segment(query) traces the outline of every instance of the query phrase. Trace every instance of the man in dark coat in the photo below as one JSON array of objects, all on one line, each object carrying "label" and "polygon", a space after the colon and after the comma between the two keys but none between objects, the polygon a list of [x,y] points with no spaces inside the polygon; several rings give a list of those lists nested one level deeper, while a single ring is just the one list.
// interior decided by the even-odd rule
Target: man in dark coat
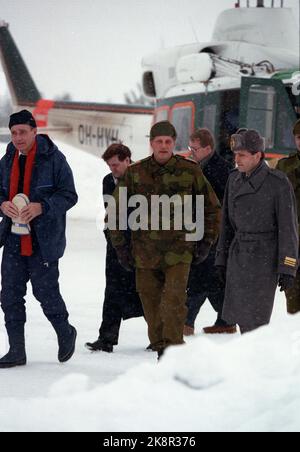
[{"label": "man in dark coat", "polygon": [[[47,135],[38,135],[35,121],[30,111],[25,110],[11,115],[9,125],[13,142],[8,145],[7,151],[0,163],[0,201],[2,221],[0,225],[0,245],[4,247],[1,272],[2,276],[1,306],[5,316],[5,323],[10,345],[9,353],[0,360],[0,368],[14,367],[26,364],[24,325],[26,321],[25,298],[28,280],[31,281],[34,296],[40,303],[46,317],[51,323],[57,334],[59,347],[58,358],[60,362],[65,362],[71,358],[75,349],[76,329],[68,323],[68,313],[59,289],[59,280],[58,260],[63,256],[66,245],[65,229],[66,225],[66,212],[78,202],[72,172],[64,156]],[[20,193],[19,198],[27,199],[26,204],[20,211],[15,201]],[[16,235],[22,228],[26,230],[26,235]]]},{"label": "man in dark coat", "polygon": [[[218,316],[214,326],[204,328],[204,333],[209,334],[216,334],[225,333],[229,334],[236,333],[236,325],[230,325],[222,319],[222,314],[225,291],[224,285],[220,281],[215,266],[215,262],[216,246],[213,246],[207,259],[202,263],[198,265],[194,263],[191,268],[188,286],[188,297],[187,301],[188,313],[184,332],[186,336],[194,334],[194,324],[197,316],[207,297]],[[190,148],[194,160],[199,163],[203,173],[211,185],[219,200],[222,204],[228,178],[233,166],[219,155],[215,150],[215,146],[214,137],[208,129],[197,129],[190,137]]]},{"label": "man in dark coat", "polygon": [[[136,291],[135,273],[127,271],[120,264],[115,250],[113,247],[107,231],[105,232],[107,242],[106,265],[106,280],[105,297],[103,306],[102,323],[99,332],[99,337],[95,342],[86,344],[87,348],[92,351],[102,351],[110,353],[113,352],[113,346],[118,344],[120,326],[122,320],[143,316],[143,310],[139,296]],[[131,152],[128,147],[121,144],[112,144],[103,155],[103,159],[108,165],[112,172],[103,179],[103,195],[112,195],[119,181],[124,175],[128,167],[131,163]],[[125,233],[129,245],[130,242],[130,231]]]},{"label": "man in dark coat", "polygon": [[[283,159],[278,162],[277,168],[285,173],[289,179],[293,187],[295,193],[297,205],[298,215],[298,221],[300,225],[300,120],[298,120],[295,125],[293,131],[297,152],[292,154],[288,157]],[[289,314],[296,314],[300,312],[300,267],[298,270],[294,285],[289,289],[285,292],[287,301],[287,310]],[[299,237],[300,235],[300,228],[299,230]]]},{"label": "man in dark coat", "polygon": [[220,277],[226,281],[225,299],[223,313],[223,319],[230,323],[237,323],[240,327],[242,333],[251,331],[270,322],[277,284],[283,291],[292,287],[297,270],[299,242],[296,203],[293,189],[286,175],[280,171],[270,169],[264,160],[264,139],[254,130],[241,129],[238,133],[232,136],[231,146],[235,156],[237,167],[230,175],[224,198],[222,224],[216,259]]}]

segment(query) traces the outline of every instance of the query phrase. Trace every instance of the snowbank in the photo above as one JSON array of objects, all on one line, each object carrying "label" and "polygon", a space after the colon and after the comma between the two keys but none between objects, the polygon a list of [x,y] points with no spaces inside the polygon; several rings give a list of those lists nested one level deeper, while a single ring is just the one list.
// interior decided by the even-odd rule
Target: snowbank
[{"label": "snowbank", "polygon": [[0,413],[1,430],[52,431],[228,431],[300,431],[300,390],[299,386],[300,372],[300,316],[288,319],[284,324],[267,327],[242,337],[236,336],[233,340],[216,343],[202,336],[193,340],[187,345],[171,349],[160,363],[144,364],[135,367],[110,383],[89,391],[89,372],[87,368],[56,381],[49,389],[47,397],[25,400],[6,399]]}]

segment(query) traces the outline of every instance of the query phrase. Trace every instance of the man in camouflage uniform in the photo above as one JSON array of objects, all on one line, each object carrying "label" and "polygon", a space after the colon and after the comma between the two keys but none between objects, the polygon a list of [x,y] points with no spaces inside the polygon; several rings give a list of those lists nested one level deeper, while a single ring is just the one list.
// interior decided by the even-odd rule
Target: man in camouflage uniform
[{"label": "man in camouflage uniform", "polygon": [[[282,159],[278,163],[277,168],[285,173],[288,177],[292,185],[295,192],[296,199],[298,211],[298,221],[300,225],[300,120],[298,120],[294,127],[293,133],[294,133],[297,152],[292,154],[287,158]],[[286,290],[287,306],[287,310],[289,314],[295,314],[300,312],[300,270],[298,270],[295,282],[291,289]],[[300,228],[299,230],[299,236],[300,234]]]},{"label": "man in camouflage uniform", "polygon": [[151,219],[151,206],[152,196],[166,196],[180,195],[181,199],[186,195],[204,195],[204,238],[197,243],[185,240],[187,231],[183,228],[179,230],[162,230],[161,226],[163,218],[161,208],[159,215],[160,230],[155,230],[150,227],[132,231],[132,238],[131,249],[127,248],[123,232],[119,230],[110,231],[113,245],[117,252],[121,264],[129,270],[134,265],[136,269],[137,290],[141,298],[148,327],[149,338],[153,349],[161,356],[166,347],[183,343],[183,331],[187,313],[186,302],[186,290],[191,264],[195,254],[198,262],[204,261],[217,238],[220,220],[220,205],[217,198],[198,165],[179,156],[173,155],[176,139],[176,129],[167,121],[163,121],[153,126],[150,133],[150,142],[153,152],[152,156],[130,166],[114,194],[118,207],[120,200],[120,189],[125,187],[128,191],[128,198],[137,195],[143,195],[148,203],[148,219]]}]

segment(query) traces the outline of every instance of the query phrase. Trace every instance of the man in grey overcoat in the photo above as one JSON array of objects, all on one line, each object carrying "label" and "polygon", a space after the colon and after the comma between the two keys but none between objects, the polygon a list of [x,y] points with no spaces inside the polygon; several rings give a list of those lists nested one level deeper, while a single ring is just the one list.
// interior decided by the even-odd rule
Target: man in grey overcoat
[{"label": "man in grey overcoat", "polygon": [[264,159],[265,144],[263,139],[256,130],[241,129],[231,138],[231,148],[234,153],[237,167],[230,175],[225,193],[221,231],[217,251],[216,264],[220,278],[226,285],[224,306],[222,318],[230,324],[238,324],[242,333],[246,333],[269,323],[271,318],[277,285],[279,285],[281,291],[286,290],[292,286],[297,272],[299,243],[298,226],[296,203],[293,189],[286,175],[280,171],[269,168]]}]

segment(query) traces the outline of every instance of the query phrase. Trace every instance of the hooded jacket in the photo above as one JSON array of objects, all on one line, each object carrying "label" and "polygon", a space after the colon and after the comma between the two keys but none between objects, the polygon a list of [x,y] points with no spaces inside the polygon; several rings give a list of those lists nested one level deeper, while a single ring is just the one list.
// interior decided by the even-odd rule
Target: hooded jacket
[{"label": "hooded jacket", "polygon": [[[43,214],[35,218],[31,223],[33,234],[36,239],[41,252],[42,257],[45,263],[56,261],[62,257],[64,253],[66,245],[66,212],[74,206],[78,202],[78,197],[75,189],[72,171],[67,162],[65,157],[47,135],[37,135],[37,151],[32,174],[30,188],[30,202],[42,204]],[[16,149],[12,143],[9,143],[5,156],[0,160],[0,206],[5,201],[9,201],[10,179],[14,157]],[[0,211],[0,217],[3,217],[0,226],[0,247],[4,246],[11,227],[11,219],[3,215],[2,211]]]}]

